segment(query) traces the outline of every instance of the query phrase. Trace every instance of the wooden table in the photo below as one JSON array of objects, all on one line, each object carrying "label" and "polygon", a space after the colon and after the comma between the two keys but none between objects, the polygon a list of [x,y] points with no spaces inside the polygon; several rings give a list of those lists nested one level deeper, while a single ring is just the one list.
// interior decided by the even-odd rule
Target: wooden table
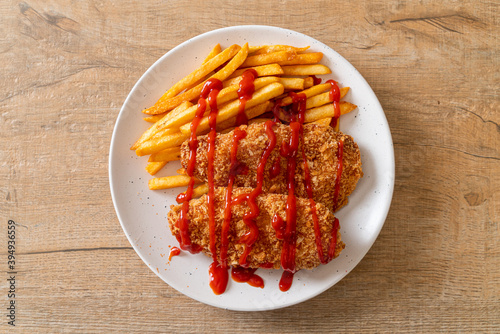
[{"label": "wooden table", "polygon": [[[151,3],[136,1],[4,1],[0,6],[0,59],[3,67],[0,83],[0,133],[1,139],[0,196],[2,276],[0,280],[1,332],[14,330],[7,323],[9,281],[7,234],[10,219],[16,223],[15,246],[15,329],[24,332],[288,332],[500,332],[500,185],[499,42],[499,5],[493,1],[374,1],[370,2],[328,1],[231,1],[166,1]],[[392,130],[396,160],[396,182],[391,210],[379,238],[362,262],[342,281],[316,298],[289,308],[269,312],[251,313],[224,311],[187,298],[158,279],[138,257],[126,239],[113,209],[108,182],[108,156],[111,134],[119,109],[134,83],[151,64],[170,49],[189,38],[217,28],[242,24],[276,25],[308,34],[337,50],[361,72],[380,99]]]}]

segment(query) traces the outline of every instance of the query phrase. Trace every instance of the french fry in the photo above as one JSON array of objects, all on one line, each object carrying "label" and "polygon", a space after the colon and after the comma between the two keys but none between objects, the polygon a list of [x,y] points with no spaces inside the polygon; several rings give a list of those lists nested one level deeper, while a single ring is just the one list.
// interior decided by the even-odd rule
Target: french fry
[{"label": "french fry", "polygon": [[[322,84],[316,85],[310,88],[297,93],[298,94],[303,94],[308,98],[319,94],[331,88],[331,85],[328,83],[324,83],[326,84]],[[283,98],[281,104],[282,106],[286,106],[293,103],[291,102],[293,102],[292,98],[288,96],[288,97]]]},{"label": "french fry", "polygon": [[[252,107],[265,102],[283,93],[285,89],[281,83],[276,82],[264,87],[259,90],[255,91],[251,99],[246,102],[246,108],[252,108]],[[239,100],[236,100],[227,104],[220,109],[216,119],[218,123],[231,118],[236,117],[239,110]],[[208,129],[209,130],[208,117],[204,117],[200,122],[197,129],[196,133],[200,133]],[[185,135],[189,135],[191,122],[180,127],[180,131]]]},{"label": "french fry", "polygon": [[[266,76],[280,75],[284,74],[284,73],[280,65],[276,64],[270,64],[266,65],[259,66],[253,67],[249,67],[252,69],[254,69],[257,73],[259,77]],[[244,71],[248,70],[249,68],[246,68],[242,69],[238,69],[228,78],[231,79],[242,75]]]},{"label": "french fry", "polygon": [[167,129],[162,129],[157,132],[150,138],[148,140],[158,139],[167,135],[171,135],[179,132],[179,129],[177,128],[165,128]]},{"label": "french fry", "polygon": [[[238,94],[243,73],[250,68],[254,69],[258,76],[253,82],[255,90],[251,98],[246,102],[245,113],[249,125],[265,122],[274,116],[270,113],[278,97],[281,101],[281,106],[285,107],[293,102],[289,90],[306,96],[306,109],[304,122],[317,124],[323,126],[330,126],[335,113],[330,96],[331,85],[327,83],[315,85],[313,75],[329,74],[332,70],[319,63],[324,55],[320,52],[312,52],[304,53],[310,46],[301,48],[285,45],[266,45],[248,47],[248,43],[241,47],[235,44],[223,51],[219,43],[214,46],[198,68],[172,86],[153,106],[142,111],[150,116],[143,119],[153,124],[132,147],[138,156],[150,155],[146,169],[153,176],[170,161],[179,160],[181,155],[181,144],[191,136],[191,125],[198,108],[196,104],[199,99],[203,86],[208,79],[213,78],[223,81],[223,89],[217,94],[217,103],[219,110],[216,121],[216,130],[220,133],[227,133],[233,131],[237,125],[237,117],[241,104]],[[191,179],[187,174],[185,168],[177,170],[178,175],[156,178],[149,180],[150,190],[165,189],[189,185]],[[208,117],[210,107],[207,102],[207,108],[196,130],[196,135],[206,134],[209,130]],[[340,114],[343,115],[357,108],[353,103],[339,101]],[[208,185],[204,183],[193,189],[193,197],[199,197],[208,192]],[[289,115],[280,110],[279,118],[288,122]],[[348,93],[349,87],[340,88],[340,99]],[[339,131],[339,122],[336,122],[335,131]],[[202,182],[195,178],[196,183]]]},{"label": "french fry", "polygon": [[296,56],[295,52],[279,51],[278,52],[268,53],[261,54],[247,57],[245,61],[240,67],[244,68],[248,67],[252,67],[270,64],[282,62],[291,61]]},{"label": "french fry", "polygon": [[[310,109],[316,107],[332,102],[330,98],[330,92],[324,92],[326,93],[319,94],[311,97],[307,99],[306,104],[306,109]],[[340,89],[340,98],[342,98],[346,95],[349,90],[349,87],[344,87]]]},{"label": "french fry", "polygon": [[222,50],[219,42],[210,52],[204,60],[202,64],[204,64],[206,63],[217,55],[222,52]]},{"label": "french fry", "polygon": [[208,193],[209,188],[207,183],[204,183],[200,185],[194,188],[193,187],[193,192],[192,197],[195,198],[201,197],[203,195],[207,193]]},{"label": "french fry", "polygon": [[[173,127],[177,128],[193,120],[196,114],[197,110],[197,106],[195,105],[180,113],[179,113],[168,119],[165,123],[165,127]],[[230,101],[238,99],[237,89],[238,90],[240,86],[236,84],[225,88],[220,91],[217,97],[217,103],[219,106]],[[265,77],[263,78],[257,78],[254,82],[255,91],[274,82],[278,82],[280,78],[274,77]],[[206,112],[210,110],[208,103]]]},{"label": "french fry", "polygon": [[[189,176],[179,175],[172,176],[168,176],[159,178],[154,178],[149,180],[148,185],[150,190],[155,190],[168,189],[185,186],[189,184],[191,178]],[[200,183],[200,181],[195,178],[195,183]]]},{"label": "french fry", "polygon": [[182,142],[189,138],[190,135],[189,132],[185,133],[178,132],[176,133],[170,134],[160,137],[154,137],[144,142],[136,149],[136,153],[138,156],[142,156],[159,152],[167,148],[178,146],[182,145]]},{"label": "french fry", "polygon": [[[276,76],[262,76],[264,77],[259,77],[255,79],[254,83],[254,87],[255,85],[260,83],[261,82],[265,82],[269,83],[273,82],[277,82],[281,80],[281,78]],[[236,85],[237,85],[239,89],[239,84],[243,78],[242,76],[239,76],[234,78],[225,80],[223,83],[223,87],[225,88]]]},{"label": "french fry", "polygon": [[[271,104],[270,100],[265,102],[252,108],[250,108],[245,110],[245,114],[249,120],[258,116],[266,112]],[[216,129],[218,131],[223,131],[228,128],[234,127],[236,125],[237,119],[236,117],[233,117],[221,122],[217,122]]]},{"label": "french fry", "polygon": [[277,62],[280,66],[289,65],[301,65],[312,64],[316,64],[320,62],[323,56],[323,53],[319,52],[315,52],[315,53],[296,54],[294,58],[292,59]]},{"label": "french fry", "polygon": [[314,65],[298,65],[282,66],[283,75],[290,76],[300,76],[315,75],[330,74],[331,70],[327,66],[320,64],[316,64]]},{"label": "french fry", "polygon": [[171,117],[186,110],[187,109],[192,106],[192,102],[186,101],[182,103],[168,114],[163,117],[148,129],[143,134],[140,138],[130,149],[134,150],[138,148],[140,144],[144,142],[150,138],[156,133],[162,129],[167,127],[165,124],[168,120]]},{"label": "french fry", "polygon": [[[190,101],[199,97],[204,84],[207,81],[205,81],[188,90],[187,91],[169,99],[159,101],[152,107],[144,110],[143,112],[147,114],[157,114],[174,109],[178,105],[185,101]],[[245,44],[235,56],[220,70],[210,77],[223,81],[227,79],[244,61],[247,57],[248,53],[248,44]]]},{"label": "french fry", "polygon": [[280,81],[283,85],[286,91],[287,90],[303,90],[304,88],[304,79],[300,78],[280,78]]},{"label": "french fry", "polygon": [[249,46],[249,54],[253,54],[257,52],[259,50],[263,48],[265,46]]},{"label": "french fry", "polygon": [[[304,120],[305,123],[308,123],[316,121],[320,119],[334,117],[334,113],[333,102],[319,107],[306,110]],[[344,115],[348,113],[357,108],[357,106],[351,103],[344,101],[340,101],[339,105],[340,109],[340,115]],[[284,113],[280,113],[280,119],[287,120]]]},{"label": "french fry", "polygon": [[148,162],[166,162],[180,160],[180,146],[176,146],[178,147],[172,147],[153,154],[150,156]]},{"label": "french fry", "polygon": [[310,48],[308,47],[310,46],[300,48],[287,45],[267,45],[258,47],[257,48],[254,52],[255,55],[269,53],[280,51],[294,52],[297,53],[305,51]]},{"label": "french fry", "polygon": [[167,164],[166,160],[165,162],[149,162],[146,167],[146,171],[151,175],[154,175],[160,170]]},{"label": "french fry", "polygon": [[314,84],[314,78],[312,77],[306,77],[308,78],[304,78],[304,89],[306,89],[312,87]]},{"label": "french fry", "polygon": [[176,95],[180,92],[191,86],[230,59],[240,50],[240,46],[236,45],[232,45],[209,60],[197,69],[182,79],[171,87],[164,95],[161,99],[167,99]]},{"label": "french fry", "polygon": [[149,123],[155,123],[160,120],[161,120],[162,117],[166,115],[166,113],[161,113],[163,114],[154,115],[146,117],[143,118],[143,120]]}]

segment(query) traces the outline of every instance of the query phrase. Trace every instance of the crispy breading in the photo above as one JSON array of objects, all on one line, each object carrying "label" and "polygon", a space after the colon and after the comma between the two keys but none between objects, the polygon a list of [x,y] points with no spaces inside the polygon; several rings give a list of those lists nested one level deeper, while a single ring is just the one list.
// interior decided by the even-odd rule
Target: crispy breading
[{"label": "crispy breading", "polygon": [[[261,194],[256,198],[260,213],[256,220],[259,231],[259,236],[247,258],[249,267],[256,268],[266,264],[271,264],[275,269],[279,269],[281,265],[280,260],[283,241],[278,239],[272,225],[272,217],[277,213],[284,221],[286,217],[286,206],[287,196],[278,194]],[[296,204],[297,212],[296,235],[297,239],[296,248],[296,269],[313,269],[321,264],[315,239],[314,228],[309,199],[297,198]],[[205,254],[211,256],[208,216],[207,194],[198,199],[190,201],[188,215],[190,236],[192,243],[202,246]],[[248,211],[248,206],[244,203],[232,206],[232,219],[229,233],[228,265],[238,265],[238,261],[244,250],[245,245],[238,242],[239,238],[249,230],[242,218]],[[323,250],[327,255],[333,227],[334,217],[331,211],[317,202],[316,207],[320,227]],[[215,189],[215,198],[216,250],[220,253],[221,227],[223,222],[226,188],[220,187]],[[173,235],[177,237],[180,231],[175,225],[179,218],[182,205],[172,205],[168,216],[169,226]],[[345,246],[341,239],[340,231],[338,231],[335,252],[336,258]],[[252,188],[233,188],[233,197],[251,192]]]},{"label": "crispy breading", "polygon": [[[351,137],[340,132],[335,132],[331,127],[315,124],[305,124],[303,128],[304,142],[300,142],[297,157],[297,164],[295,175],[296,197],[308,198],[304,180],[304,171],[301,147],[304,146],[311,178],[314,200],[326,206],[331,210],[335,211],[347,204],[349,195],[353,192],[358,181],[363,176],[359,148]],[[263,152],[269,140],[263,123],[239,127],[247,132],[247,136],[239,142],[237,158],[239,162],[248,166],[248,175],[238,175],[235,180],[235,186],[256,188],[256,171]],[[264,174],[263,193],[287,194],[286,169],[287,163],[286,159],[280,156],[280,147],[282,142],[289,140],[291,132],[289,126],[280,124],[274,126],[277,143],[267,162]],[[230,167],[230,151],[232,140],[232,132],[225,134],[217,134],[214,165],[215,169],[214,181],[216,186],[227,186]],[[206,136],[198,136],[197,161],[195,171],[195,177],[207,182],[207,141]],[[339,140],[343,140],[343,167],[337,204],[333,203],[338,165],[337,153]],[[189,149],[188,140],[181,146],[181,162],[184,168],[187,168],[189,157]],[[280,159],[280,173],[274,178],[270,178],[270,170],[277,159]]]}]

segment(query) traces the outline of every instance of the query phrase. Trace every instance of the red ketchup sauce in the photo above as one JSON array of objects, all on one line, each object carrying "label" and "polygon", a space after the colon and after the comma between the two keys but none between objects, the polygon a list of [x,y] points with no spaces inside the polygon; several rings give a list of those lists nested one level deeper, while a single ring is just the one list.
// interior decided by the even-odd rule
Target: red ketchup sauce
[{"label": "red ketchup sauce", "polygon": [[[212,86],[208,94],[208,102],[210,106],[210,111],[208,119],[210,131],[207,137],[207,141],[208,145],[207,154],[208,165],[207,169],[208,189],[207,199],[209,222],[209,230],[210,250],[212,255],[213,261],[209,268],[209,275],[210,277],[209,284],[215,294],[222,294],[225,290],[227,285],[228,277],[227,269],[218,262],[216,244],[215,217],[215,196],[214,173],[215,148],[216,144],[216,120],[218,113],[217,96],[222,87],[222,82],[218,79]],[[202,98],[204,94],[202,89]]]},{"label": "red ketchup sauce", "polygon": [[[216,136],[216,120],[218,112],[217,95],[222,88],[221,80],[209,79],[203,87],[195,117],[191,124],[191,135],[189,141],[190,154],[186,172],[191,178],[187,191],[177,196],[177,202],[182,204],[180,217],[176,224],[180,231],[178,238],[181,249],[196,253],[201,251],[201,246],[192,244],[190,239],[188,214],[189,202],[192,198],[194,185],[194,173],[198,144],[196,130],[206,110],[207,100],[210,106],[209,123],[210,131],[207,138],[208,146],[207,154],[208,166],[207,174],[209,190],[207,196],[209,216],[210,249],[213,261],[209,268],[209,283],[215,294],[221,294],[226,290],[228,279],[228,270],[227,257],[231,216],[231,207],[245,201],[249,209],[242,219],[249,229],[238,241],[246,246],[239,260],[239,266],[232,269],[231,276],[236,282],[245,282],[256,287],[265,287],[262,278],[255,274],[256,269],[248,268],[247,258],[260,234],[255,220],[260,213],[256,198],[262,193],[265,168],[269,157],[277,143],[273,127],[279,120],[281,109],[281,99],[276,102],[272,112],[275,119],[265,122],[265,128],[269,141],[258,163],[255,188],[249,193],[232,198],[232,193],[235,177],[248,171],[247,167],[237,161],[238,142],[247,136],[245,131],[237,128],[233,131],[233,140],[231,148],[231,160],[228,184],[225,198],[224,217],[221,229],[220,262],[217,257],[215,225],[215,202],[214,167]],[[286,222],[277,214],[273,215],[272,223],[277,239],[284,241],[281,256],[281,265],[284,271],[279,283],[280,291],[288,291],[292,284],[295,270],[296,242],[296,218],[295,173],[300,141],[304,142],[303,129],[307,99],[305,94],[292,93],[288,95],[293,99],[290,111],[290,126],[291,134],[289,140],[281,143],[280,154],[269,169],[270,178],[276,177],[280,172],[280,155],[287,159],[286,181],[288,193],[286,207]],[[327,263],[334,257],[339,226],[339,220],[335,217],[331,240],[326,256],[323,250],[320,228],[316,210],[310,173],[303,144],[300,154],[304,163],[304,180],[314,224],[315,239],[321,263]],[[248,120],[245,111],[246,102],[251,98],[255,89],[254,81],[257,76],[256,71],[251,69],[243,73],[243,77],[239,84],[238,95],[240,102],[237,125],[247,124]],[[335,111],[331,126],[338,129],[340,91],[336,82],[329,79],[331,86],[330,95]],[[343,141],[339,141],[337,153],[338,167],[333,201],[336,207],[340,187],[340,179],[343,167]],[[168,260],[181,253],[177,247],[173,247]],[[267,263],[260,266],[264,268],[273,268],[273,263]],[[318,84],[322,80],[313,76],[314,83]]]},{"label": "red ketchup sauce", "polygon": [[259,234],[258,228],[255,221],[260,212],[256,199],[261,194],[264,180],[264,171],[269,156],[276,145],[276,137],[272,127],[275,123],[272,121],[268,121],[264,124],[269,141],[262,155],[257,168],[256,181],[256,186],[250,193],[241,195],[234,199],[232,204],[238,204],[244,201],[246,201],[250,211],[244,215],[243,220],[250,230],[239,239],[237,242],[245,244],[245,249],[239,260],[239,265],[243,267],[248,267],[247,257],[251,250],[253,245],[257,239]]},{"label": "red ketchup sauce", "polygon": [[[234,267],[232,271],[232,278],[238,282],[246,282],[251,285],[257,287],[264,287],[264,283],[261,277],[254,273],[256,269],[249,269],[248,266],[247,258],[252,249],[252,247],[259,235],[259,231],[255,221],[260,212],[256,199],[261,194],[263,185],[265,167],[269,156],[276,145],[276,137],[272,127],[275,123],[272,121],[267,121],[265,124],[266,131],[269,141],[262,155],[257,168],[256,187],[250,193],[241,195],[232,200],[226,196],[226,203],[225,220],[227,214],[230,218],[230,205],[236,205],[245,201],[250,209],[243,218],[244,223],[251,229],[237,241],[246,245],[243,253],[239,259],[239,267]],[[231,172],[230,177],[231,190],[234,179],[231,182]],[[227,244],[225,247],[225,253],[227,256]],[[233,157],[231,157],[231,165],[233,162]],[[274,266],[271,262],[270,267]],[[236,128],[235,132],[240,129]],[[221,256],[223,254],[221,250]]]},{"label": "red ketchup sauce", "polygon": [[272,222],[272,226],[276,233],[276,238],[279,240],[283,240],[284,236],[285,228],[285,223],[281,217],[276,213],[273,217]]},{"label": "red ketchup sauce", "polygon": [[231,276],[234,281],[241,283],[247,283],[252,286],[255,287],[264,288],[264,283],[263,279],[259,276],[255,274],[255,271],[259,268],[249,268],[237,267],[233,267],[231,272]]},{"label": "red ketchup sauce", "polygon": [[227,267],[227,260],[228,240],[231,218],[232,190],[235,178],[240,172],[240,171],[244,166],[238,162],[237,157],[237,153],[238,145],[240,140],[246,137],[246,132],[237,127],[233,132],[233,139],[231,147],[230,158],[230,168],[228,184],[226,191],[225,201],[224,216],[224,220],[222,225],[221,234],[221,244],[220,259],[222,267]]},{"label": "red ketchup sauce", "polygon": [[321,78],[317,78],[315,75],[311,75],[311,76],[313,79],[313,85],[316,85],[321,84],[322,80]]},{"label": "red ketchup sauce", "polygon": [[295,266],[296,244],[296,207],[295,184],[295,179],[296,159],[300,138],[302,134],[302,124],[304,119],[306,96],[302,94],[289,93],[293,101],[290,127],[291,135],[288,142],[283,141],[281,147],[281,155],[287,159],[287,169],[286,176],[288,193],[286,207],[286,223],[283,238],[283,244],[281,256],[281,265],[284,271],[279,283],[279,287],[281,291],[288,291],[293,281],[293,276],[296,271]]},{"label": "red ketchup sauce", "polygon": [[217,79],[209,79],[204,85],[199,99],[196,113],[190,127],[191,133],[189,141],[189,148],[190,150],[188,164],[186,171],[187,175],[191,177],[188,187],[185,193],[178,194],[176,201],[180,204],[182,204],[180,216],[176,224],[180,231],[179,235],[177,236],[181,249],[193,253],[199,253],[202,248],[200,245],[195,245],[191,243],[189,228],[189,221],[187,217],[189,208],[189,202],[192,198],[195,180],[194,175],[194,171],[196,164],[196,159],[198,144],[196,132],[197,128],[205,113],[207,104],[206,101],[212,91],[218,91],[214,93],[215,99],[212,97],[216,105],[216,96],[222,87],[221,81]]},{"label": "red ketchup sauce", "polygon": [[337,131],[338,131],[338,122],[340,115],[340,90],[338,85],[336,81],[332,80],[329,80],[325,83],[330,83],[331,87],[329,94],[330,100],[333,101],[334,113],[334,115],[331,121],[330,125]]},{"label": "red ketchup sauce", "polygon": [[254,79],[258,76],[257,72],[253,69],[249,69],[243,72],[241,81],[239,83],[239,88],[237,92],[239,99],[239,111],[236,120],[236,126],[239,126],[243,124],[248,124],[248,118],[246,114],[245,115],[245,110],[246,102],[251,99],[253,94],[255,90]]},{"label": "red ketchup sauce", "polygon": [[172,257],[180,255],[180,249],[177,247],[172,247],[170,251],[168,260],[171,261]]}]

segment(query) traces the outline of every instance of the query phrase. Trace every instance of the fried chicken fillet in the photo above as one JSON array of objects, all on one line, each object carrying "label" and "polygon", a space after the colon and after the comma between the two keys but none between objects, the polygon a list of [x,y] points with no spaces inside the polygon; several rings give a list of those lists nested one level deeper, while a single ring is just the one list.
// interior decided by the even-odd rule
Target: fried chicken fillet
[{"label": "fried chicken fillet", "polygon": [[[257,202],[260,212],[256,220],[259,231],[259,236],[247,258],[248,263],[250,268],[257,268],[265,264],[277,269],[281,266],[280,260],[283,241],[277,238],[276,232],[272,226],[272,218],[277,213],[284,221],[286,217],[286,206],[287,196],[279,194],[262,194],[257,197]],[[313,269],[321,264],[315,239],[313,222],[309,200],[297,197],[296,206],[297,210],[296,233],[297,238],[296,249],[296,269]],[[207,196],[205,195],[200,198],[189,202],[188,218],[190,221],[189,230],[192,243],[203,247],[202,252],[211,256],[210,245]],[[227,258],[227,265],[238,266],[238,261],[244,250],[245,245],[237,242],[249,229],[243,221],[243,217],[249,210],[245,201],[243,204],[232,205],[232,216],[229,234],[229,242]],[[327,255],[332,235],[334,216],[324,205],[317,203],[316,208],[319,221],[323,251]],[[224,218],[225,196],[226,188],[220,187],[215,189],[215,206],[216,242],[217,256],[220,257],[221,235],[221,228]],[[172,205],[168,216],[169,226],[173,235],[178,238],[180,231],[176,224],[179,218],[182,205]],[[340,231],[336,233],[335,258],[339,255],[345,246],[341,240]],[[234,188],[232,194],[233,198],[241,194],[247,194],[253,190],[250,188]]]},{"label": "fried chicken fillet", "polygon": [[[303,126],[304,141],[299,144],[295,177],[296,197],[308,198],[304,181],[304,171],[302,153],[303,144],[312,182],[313,196],[315,201],[324,205],[334,212],[348,203],[348,196],[352,193],[363,174],[361,166],[360,152],[358,147],[351,137],[340,132],[336,132],[330,127],[310,123]],[[236,175],[235,186],[256,188],[256,171],[263,152],[269,141],[264,123],[239,127],[247,132],[246,137],[239,142],[237,160],[248,167],[248,173],[244,175]],[[286,174],[287,166],[287,159],[280,156],[280,146],[283,141],[288,141],[291,135],[290,126],[278,124],[274,125],[277,143],[267,162],[264,174],[263,193],[287,194]],[[227,186],[230,168],[230,151],[232,140],[232,132],[225,134],[218,134],[216,139],[214,164],[215,168],[214,181],[216,186]],[[207,168],[208,164],[207,153],[208,144],[206,136],[198,136],[199,142],[195,172],[195,176],[203,181],[207,182]],[[343,166],[337,203],[333,203],[333,195],[335,191],[338,165],[337,151],[340,139],[343,141]],[[181,147],[181,164],[186,169],[189,159],[189,144],[187,140]],[[277,159],[280,159],[280,173],[274,178],[270,178],[270,170]]]}]

